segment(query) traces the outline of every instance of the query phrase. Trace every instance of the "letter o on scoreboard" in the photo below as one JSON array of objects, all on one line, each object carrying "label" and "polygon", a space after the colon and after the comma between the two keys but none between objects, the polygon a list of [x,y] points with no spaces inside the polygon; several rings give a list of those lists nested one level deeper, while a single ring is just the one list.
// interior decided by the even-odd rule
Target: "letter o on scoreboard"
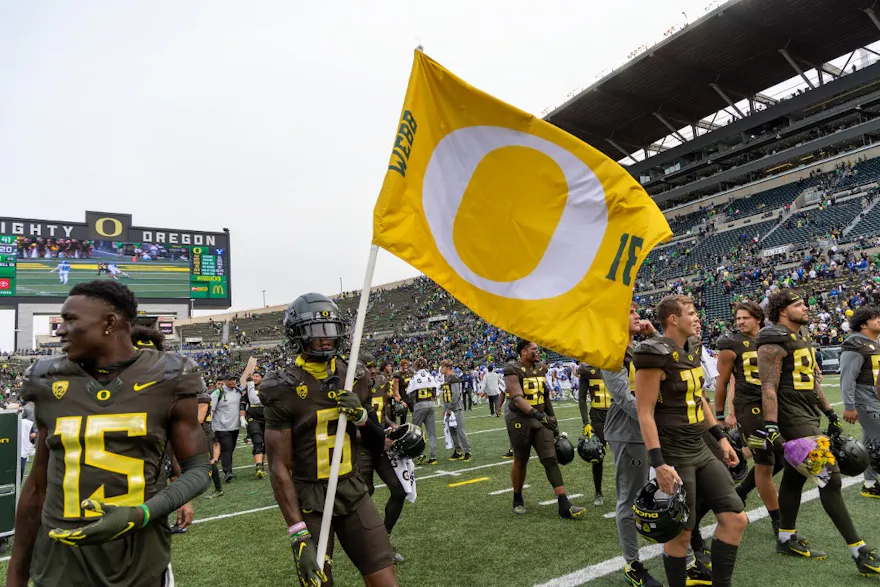
[{"label": "letter o on scoreboard", "polygon": [[130,214],[123,214],[109,213],[86,211],[86,217],[89,233],[89,238],[96,240],[101,240],[112,239],[116,241],[127,242],[130,240],[129,234],[132,218]]}]

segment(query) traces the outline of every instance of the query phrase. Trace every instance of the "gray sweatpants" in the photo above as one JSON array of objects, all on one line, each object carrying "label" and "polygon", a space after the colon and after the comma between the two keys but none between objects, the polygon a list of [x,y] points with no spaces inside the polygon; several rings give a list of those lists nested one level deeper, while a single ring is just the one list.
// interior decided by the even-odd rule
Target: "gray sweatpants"
[{"label": "gray sweatpants", "polygon": [[[858,419],[863,431],[863,442],[866,443],[872,439],[880,436],[880,410],[877,406],[867,405],[856,405]],[[878,473],[870,466],[864,473],[865,481],[878,480]]]},{"label": "gray sweatpants", "polygon": [[454,447],[456,451],[462,450],[466,453],[470,453],[470,447],[465,428],[465,423],[464,410],[458,409],[453,411],[456,422],[456,433],[453,437]]},{"label": "gray sweatpants", "polygon": [[430,451],[430,459],[436,459],[436,428],[434,408],[433,402],[426,401],[417,403],[413,412],[413,418],[412,422],[415,427],[421,427],[424,423],[426,430]]},{"label": "gray sweatpants", "polygon": [[646,447],[641,443],[632,443],[613,441],[609,441],[614,456],[616,475],[616,521],[620,545],[626,562],[629,563],[639,558],[638,534],[635,526],[632,508],[636,497],[641,489],[648,481],[650,469]]}]

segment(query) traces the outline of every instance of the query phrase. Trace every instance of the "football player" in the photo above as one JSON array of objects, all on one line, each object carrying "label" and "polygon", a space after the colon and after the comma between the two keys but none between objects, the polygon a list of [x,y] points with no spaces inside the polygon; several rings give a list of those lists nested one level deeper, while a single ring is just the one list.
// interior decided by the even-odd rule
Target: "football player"
[{"label": "football player", "polygon": [[[395,402],[405,402],[411,412],[412,407],[409,403],[406,392],[413,374],[410,368],[410,361],[404,358],[399,363],[400,369],[392,375],[392,391]],[[399,417],[399,424],[405,424],[407,419],[407,413],[403,412]]]},{"label": "football player", "polygon": [[[266,375],[259,391],[266,420],[266,439],[273,492],[286,523],[300,585],[311,587],[333,584],[329,562],[321,570],[317,558],[317,545],[336,435],[345,434],[327,555],[332,558],[334,534],[369,587],[396,587],[389,536],[363,480],[357,473],[357,460],[361,442],[376,455],[385,448],[385,435],[372,407],[370,395],[371,380],[361,366],[349,365],[339,356],[345,337],[345,324],[336,305],[324,295],[311,293],[300,296],[289,305],[283,318],[283,331],[297,355],[294,364]],[[348,368],[359,369],[352,391],[344,391],[343,386]],[[339,415],[343,411],[349,419],[344,430],[337,430]]]},{"label": "football player", "polygon": [[[750,446],[768,449],[787,440],[819,435],[820,418],[823,411],[829,420],[827,433],[830,437],[843,431],[838,417],[829,403],[815,375],[815,353],[808,335],[801,332],[800,327],[809,322],[808,308],[799,293],[788,289],[780,289],[770,295],[766,311],[772,324],[762,329],[757,336],[759,377],[762,385],[762,408],[765,426],[749,439]],[[880,558],[875,550],[868,547],[857,533],[842,496],[840,468],[836,464],[826,467],[832,473],[827,485],[819,488],[820,498],[824,509],[847,543],[859,573],[880,575]],[[780,526],[776,548],[778,553],[804,558],[824,559],[828,555],[811,547],[807,540],[797,533],[796,524],[803,486],[807,479],[786,461],[779,489]]]},{"label": "football player", "polygon": [[[584,363],[579,366],[578,373],[580,391],[578,398],[578,404],[582,420],[584,437],[588,437],[595,433],[604,446],[606,444],[604,427],[611,399],[607,392],[600,370]],[[591,464],[595,491],[594,506],[601,506],[605,503],[602,491],[603,462],[596,462]],[[588,398],[591,402],[588,410],[587,403]]]},{"label": "football player", "polygon": [[[208,482],[208,450],[197,419],[197,395],[205,388],[194,362],[181,356],[152,350],[135,350],[130,331],[137,314],[137,303],[130,289],[116,282],[96,281],[74,285],[62,307],[62,324],[58,330],[64,355],[37,361],[26,373],[22,397],[35,403],[38,434],[33,468],[23,488],[16,516],[16,541],[7,575],[7,586],[25,587],[31,579],[36,586],[130,586],[174,584],[170,568],[171,543],[167,517],[204,491]],[[165,441],[172,442],[183,472],[175,482],[163,488],[157,484]]]},{"label": "football player", "polygon": [[252,452],[255,464],[255,478],[260,479],[265,477],[264,461],[265,447],[265,423],[264,410],[258,394],[259,387],[262,382],[262,374],[255,372],[247,378],[246,392],[241,394],[240,411],[240,417],[253,445]]},{"label": "football player", "polygon": [[[453,436],[454,452],[449,461],[461,460],[470,461],[472,457],[470,450],[470,446],[465,427],[463,396],[463,384],[461,380],[452,368],[452,362],[448,360],[442,360],[440,364],[440,371],[444,378],[441,386],[443,407],[447,416],[454,415],[456,423],[455,433]],[[458,451],[464,450],[463,454]]]},{"label": "football player", "polygon": [[434,401],[437,395],[437,381],[427,370],[427,362],[424,358],[418,357],[414,364],[416,372],[411,378],[406,391],[407,402],[413,414],[412,423],[417,427],[424,427],[428,441],[430,456],[421,455],[416,462],[420,464],[437,465],[436,450],[436,430],[434,406]]},{"label": "football player", "polygon": [[545,392],[545,365],[539,361],[539,347],[533,342],[521,339],[517,341],[516,349],[519,359],[506,364],[503,371],[508,402],[505,417],[506,426],[514,457],[511,474],[513,493],[513,511],[517,514],[526,514],[522,491],[531,452],[533,446],[557,497],[559,514],[563,518],[579,519],[585,517],[585,509],[571,504],[566,494],[562,475],[558,462],[554,443],[559,431],[552,404]]},{"label": "football player", "polygon": [[[623,368],[619,371],[601,371],[602,377],[611,400],[604,426],[605,437],[613,450],[616,467],[616,518],[619,541],[625,560],[624,573],[626,581],[633,587],[662,587],[661,583],[651,576],[644,564],[639,559],[638,535],[633,519],[633,505],[636,497],[649,478],[648,456],[640,430],[634,393],[635,383],[635,369],[632,363],[633,337],[639,333],[650,335],[655,331],[650,322],[640,320],[636,304],[631,304],[629,318],[629,343],[626,350]],[[580,395],[586,394],[587,388],[581,385]]]},{"label": "football player", "polygon": [[[386,448],[391,444],[391,439],[386,439],[383,452],[376,456],[363,446],[360,451],[358,465],[360,475],[366,483],[371,497],[374,492],[374,471],[390,490],[389,500],[386,502],[384,523],[390,539],[391,533],[403,510],[406,494],[395,472]],[[363,362],[371,379],[371,404],[375,410],[378,419],[388,431],[398,428],[392,419],[391,400],[392,396],[389,381],[384,375],[376,372],[376,360],[371,354],[363,354]],[[392,545],[394,563],[402,563],[406,559]]]},{"label": "football player", "polygon": [[[735,311],[736,333],[720,337],[717,342],[719,375],[715,385],[715,399],[716,418],[724,427],[733,428],[739,425],[742,437],[748,438],[765,425],[762,413],[762,392],[757,366],[757,336],[764,322],[764,312],[756,302],[747,301],[737,304]],[[768,511],[775,537],[779,528],[779,508],[777,490],[772,478],[783,468],[784,456],[780,446],[776,445],[769,450],[760,448],[753,451],[754,465],[747,476],[737,488],[737,492],[744,501],[753,488],[757,487],[758,492]],[[730,402],[733,406],[733,413],[725,417],[725,407]],[[728,385],[732,376],[734,384],[728,397]]]},{"label": "football player", "polygon": [[[677,485],[683,489],[689,510],[694,513],[697,499],[710,505],[718,521],[712,552],[713,586],[730,587],[739,544],[747,522],[742,501],[735,492],[733,480],[725,466],[736,464],[737,456],[714,417],[714,413],[703,399],[703,371],[697,345],[689,338],[695,335],[698,316],[692,300],[686,296],[674,295],[662,299],[655,311],[663,331],[663,337],[647,339],[635,348],[633,358],[636,369],[635,390],[641,433],[661,491],[673,495]],[[690,516],[684,530],[674,539],[664,544],[664,566],[670,587],[685,587],[687,579],[687,553],[695,518]],[[716,441],[727,463],[722,463],[710,451],[704,438],[707,429]]]},{"label": "football player", "polygon": [[53,269],[49,273],[58,271],[59,275],[59,279],[60,283],[66,285],[69,280],[70,268],[71,270],[70,264],[65,260],[63,260]]},{"label": "football player", "polygon": [[[843,417],[846,422],[854,424],[858,421],[861,425],[865,444],[876,438],[880,438],[880,397],[877,390],[877,371],[880,366],[880,309],[873,307],[864,307],[856,310],[849,320],[852,334],[843,344],[840,358],[841,388],[845,409]],[[867,498],[880,498],[880,486],[877,482],[877,472],[870,466],[865,472],[861,495]]]}]

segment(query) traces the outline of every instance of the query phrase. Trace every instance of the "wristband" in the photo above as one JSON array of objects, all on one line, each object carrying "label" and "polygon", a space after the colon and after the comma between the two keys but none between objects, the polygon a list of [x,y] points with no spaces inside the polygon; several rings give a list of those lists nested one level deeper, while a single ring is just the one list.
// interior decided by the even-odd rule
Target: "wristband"
[{"label": "wristband", "polygon": [[289,536],[289,538],[291,543],[296,544],[304,541],[310,538],[310,534],[308,530],[301,530]]},{"label": "wristband", "polygon": [[721,427],[716,424],[708,429],[708,431],[712,436],[715,440],[719,441],[725,438],[725,434]]},{"label": "wristband", "polygon": [[716,411],[715,414],[716,420],[723,421],[725,420],[725,415],[723,411]]},{"label": "wristband", "polygon": [[361,414],[359,418],[352,423],[357,427],[361,427],[365,425],[368,419],[368,415],[366,409],[361,408],[360,414]]},{"label": "wristband", "polygon": [[657,468],[666,464],[664,459],[660,447],[655,449],[648,450],[650,463],[653,468]]},{"label": "wristband", "polygon": [[777,422],[773,421],[766,421],[765,419],[765,428],[769,429],[770,428],[777,429],[778,431],[778,426]]},{"label": "wristband", "polygon": [[148,524],[150,520],[150,511],[148,507],[144,504],[140,504],[138,507],[143,510],[143,522],[141,528],[145,528]]},{"label": "wristband", "polygon": [[307,525],[303,522],[299,522],[288,527],[288,532],[290,536],[302,530],[307,530]]}]

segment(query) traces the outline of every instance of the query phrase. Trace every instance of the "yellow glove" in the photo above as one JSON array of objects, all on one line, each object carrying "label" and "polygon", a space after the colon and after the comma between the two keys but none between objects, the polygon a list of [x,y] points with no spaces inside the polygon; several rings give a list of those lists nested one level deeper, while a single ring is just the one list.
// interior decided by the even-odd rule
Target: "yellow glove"
[{"label": "yellow glove", "polygon": [[588,438],[592,436],[593,434],[593,429],[591,424],[586,424],[583,429],[583,436]]}]

